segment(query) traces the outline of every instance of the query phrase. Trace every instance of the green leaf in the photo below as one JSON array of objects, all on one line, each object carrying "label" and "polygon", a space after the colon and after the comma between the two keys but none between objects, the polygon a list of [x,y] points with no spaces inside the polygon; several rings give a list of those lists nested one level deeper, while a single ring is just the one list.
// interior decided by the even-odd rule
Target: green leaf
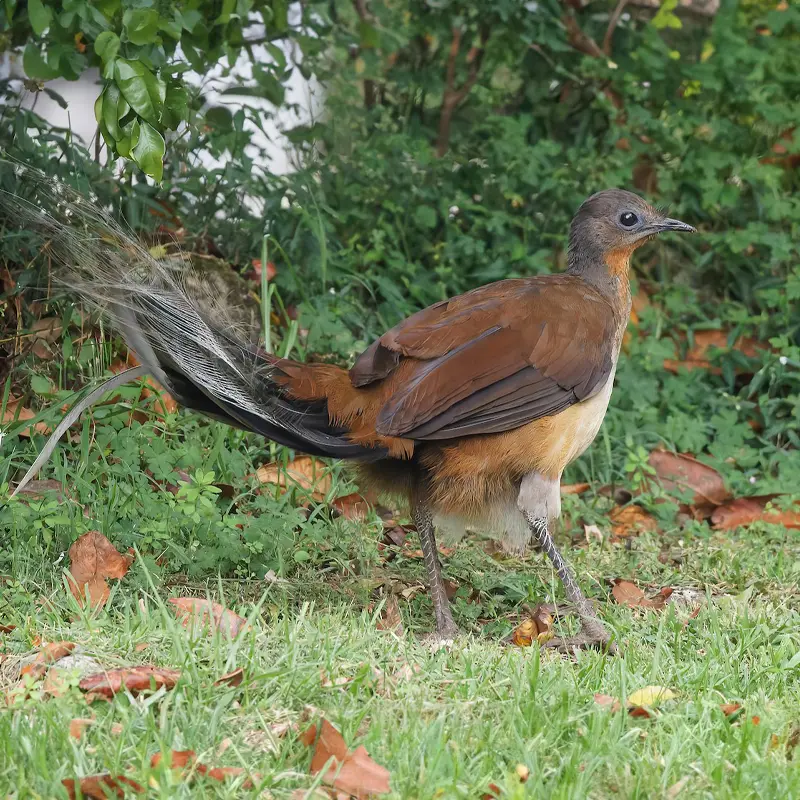
[{"label": "green leaf", "polygon": [[143,45],[156,42],[158,38],[159,24],[159,14],[157,10],[150,8],[128,8],[123,15],[123,28],[128,41],[138,45]]},{"label": "green leaf", "polygon": [[359,21],[359,29],[360,47],[367,49],[373,49],[378,47],[380,43],[380,38],[378,30],[372,25],[365,21]]},{"label": "green leaf", "polygon": [[61,108],[66,110],[68,108],[68,104],[61,94],[47,87],[43,87],[42,91],[46,94],[58,104]]},{"label": "green leaf", "polygon": [[51,382],[45,377],[41,375],[34,375],[31,377],[30,384],[31,388],[36,395],[49,395],[53,393],[53,388]]},{"label": "green leaf", "polygon": [[285,32],[288,28],[288,0],[273,0],[272,6],[273,18],[273,24],[277,32]]},{"label": "green leaf", "polygon": [[140,62],[123,59],[116,59],[115,64],[115,70],[116,82],[130,107],[145,120],[153,125],[159,124],[166,95],[166,85]]},{"label": "green leaf", "polygon": [[96,37],[94,44],[94,49],[99,58],[106,64],[113,61],[116,57],[120,48],[120,40],[116,33],[109,31],[104,31]]},{"label": "green leaf", "polygon": [[103,107],[102,109],[103,121],[112,137],[115,141],[120,139],[124,136],[118,121],[130,111],[130,106],[122,95],[118,87],[114,84],[109,84],[106,88],[103,94]]},{"label": "green leaf", "polygon": [[116,143],[116,150],[119,155],[125,158],[130,158],[131,150],[137,146],[140,136],[141,126],[137,118],[122,128],[123,136]]},{"label": "green leaf", "polygon": [[138,142],[131,152],[131,157],[145,173],[157,181],[161,181],[163,173],[163,159],[165,152],[165,142],[160,133],[147,122],[142,122]]},{"label": "green leaf", "polygon": [[203,18],[200,12],[194,9],[188,9],[190,10],[179,11],[181,10],[176,11],[176,20],[179,22],[183,29],[191,33],[202,20]]},{"label": "green leaf", "polygon": [[223,0],[222,7],[220,14],[214,21],[214,25],[226,25],[230,20],[232,15],[236,8],[236,0]]},{"label": "green leaf", "polygon": [[219,132],[227,132],[233,129],[232,113],[226,108],[219,106],[207,109],[205,116],[206,124],[213,129],[215,129]]},{"label": "green leaf", "polygon": [[179,84],[174,82],[170,82],[167,87],[166,98],[162,117],[163,125],[172,130],[177,129],[180,123],[188,119],[189,109],[189,99],[187,89]]},{"label": "green leaf", "polygon": [[422,226],[428,228],[434,228],[437,223],[437,215],[435,209],[429,206],[420,205],[416,209],[414,215],[416,221]]},{"label": "green leaf", "polygon": [[41,0],[28,0],[27,6],[28,14],[32,29],[37,36],[41,36],[51,23],[53,18],[53,14],[52,9],[44,6]]},{"label": "green leaf", "polygon": [[23,68],[27,76],[32,79],[44,81],[54,79],[60,75],[59,70],[47,63],[38,47],[34,43],[29,42],[26,47],[23,56]]},{"label": "green leaf", "polygon": [[652,20],[652,25],[657,29],[671,28],[678,29],[682,28],[682,22],[674,12],[678,5],[678,0],[663,0],[658,11]]},{"label": "green leaf", "polygon": [[232,95],[247,96],[263,98],[276,105],[281,105],[284,97],[284,88],[277,79],[267,73],[258,76],[258,86],[252,87],[231,87],[222,91],[220,95]]}]

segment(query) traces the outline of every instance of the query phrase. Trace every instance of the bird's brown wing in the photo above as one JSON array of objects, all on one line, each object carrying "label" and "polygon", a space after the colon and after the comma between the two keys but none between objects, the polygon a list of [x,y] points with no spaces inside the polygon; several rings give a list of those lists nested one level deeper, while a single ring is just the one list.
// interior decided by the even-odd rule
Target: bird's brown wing
[{"label": "bird's brown wing", "polygon": [[388,378],[403,362],[407,379],[385,400],[376,420],[379,434],[421,440],[448,439],[471,434],[497,433],[558,412],[592,395],[604,385],[613,368],[617,321],[609,302],[588,284],[574,276],[545,276],[539,278],[502,281],[427,308],[391,329],[359,357],[350,374],[354,386],[364,386]]}]

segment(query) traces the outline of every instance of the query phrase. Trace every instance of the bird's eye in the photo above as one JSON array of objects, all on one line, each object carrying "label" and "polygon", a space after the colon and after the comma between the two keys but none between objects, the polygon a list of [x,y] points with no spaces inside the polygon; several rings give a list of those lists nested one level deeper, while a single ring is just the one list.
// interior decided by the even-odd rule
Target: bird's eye
[{"label": "bird's eye", "polygon": [[619,222],[625,227],[630,228],[637,224],[639,220],[638,216],[632,212],[625,212],[620,215]]}]

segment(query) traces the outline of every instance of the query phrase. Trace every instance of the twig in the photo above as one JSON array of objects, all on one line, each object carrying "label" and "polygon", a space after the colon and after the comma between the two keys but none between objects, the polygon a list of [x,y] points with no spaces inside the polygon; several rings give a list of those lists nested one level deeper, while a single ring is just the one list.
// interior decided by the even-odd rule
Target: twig
[{"label": "twig", "polygon": [[[373,108],[375,104],[377,95],[375,81],[372,79],[365,78],[363,82],[364,88],[364,102],[367,109]],[[374,18],[367,5],[367,0],[353,0],[353,6],[361,22],[367,24],[373,24]]]},{"label": "twig", "polygon": [[619,0],[610,17],[609,21],[602,45],[603,51],[607,56],[611,55],[613,35],[622,14],[629,1],[630,0]]},{"label": "twig", "polygon": [[479,34],[479,45],[472,47],[467,54],[466,62],[469,66],[467,78],[460,87],[455,88],[455,81],[456,63],[461,44],[462,30],[458,27],[452,27],[452,39],[446,68],[445,87],[442,103],[437,141],[437,156],[442,157],[447,151],[449,146],[450,130],[453,112],[458,105],[467,95],[477,80],[489,35],[489,28],[481,27]]}]

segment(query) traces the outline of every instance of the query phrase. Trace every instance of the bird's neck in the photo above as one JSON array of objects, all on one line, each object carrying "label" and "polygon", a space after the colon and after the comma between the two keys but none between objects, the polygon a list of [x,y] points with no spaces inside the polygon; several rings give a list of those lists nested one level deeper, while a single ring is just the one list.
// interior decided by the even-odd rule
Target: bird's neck
[{"label": "bird's neck", "polygon": [[615,310],[627,321],[630,312],[631,300],[629,276],[630,260],[634,247],[629,247],[603,252],[598,248],[586,247],[570,249],[567,273],[578,276],[606,296]]}]

